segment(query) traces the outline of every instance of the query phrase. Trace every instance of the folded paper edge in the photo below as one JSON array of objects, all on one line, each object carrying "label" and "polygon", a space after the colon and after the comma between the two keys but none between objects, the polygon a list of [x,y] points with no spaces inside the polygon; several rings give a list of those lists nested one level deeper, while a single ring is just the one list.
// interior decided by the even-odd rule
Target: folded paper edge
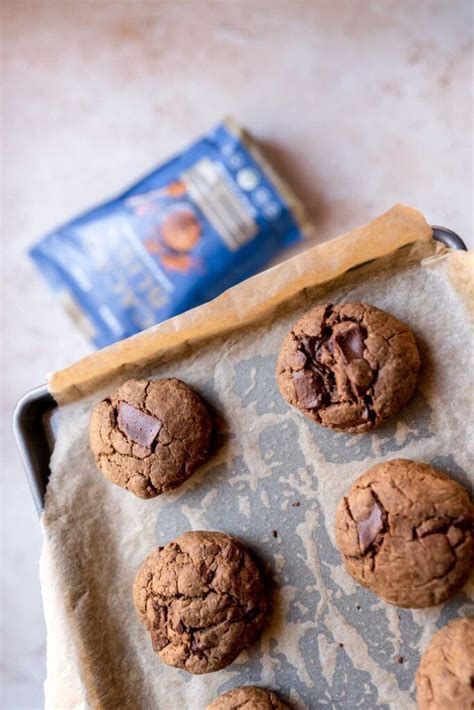
[{"label": "folded paper edge", "polygon": [[[305,288],[328,282],[359,265],[384,256],[413,242],[432,238],[432,230],[421,213],[413,208],[398,204],[366,225],[355,229],[335,239],[321,243],[233,287],[211,301],[83,358],[71,366],[48,376],[48,389],[60,405],[91,393],[102,378],[130,365],[144,366],[148,362],[155,362],[168,351],[186,343],[195,342],[227,333],[255,322],[266,315]],[[390,236],[382,240],[376,238],[379,231]]]},{"label": "folded paper edge", "polygon": [[470,318],[474,320],[474,253],[462,251],[450,251],[448,258],[448,276],[452,285],[455,289],[464,305]]}]

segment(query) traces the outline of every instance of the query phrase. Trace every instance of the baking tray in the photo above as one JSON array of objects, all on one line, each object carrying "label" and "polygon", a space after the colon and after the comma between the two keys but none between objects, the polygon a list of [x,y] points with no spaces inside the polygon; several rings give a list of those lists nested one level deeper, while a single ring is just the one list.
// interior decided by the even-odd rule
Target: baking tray
[{"label": "baking tray", "polygon": [[[40,517],[44,508],[45,493],[50,474],[50,458],[54,447],[56,423],[56,403],[45,384],[34,389],[25,394],[16,405],[13,416],[13,427],[16,440],[37,512]],[[433,238],[451,248],[467,251],[467,247],[461,238],[453,231],[444,227],[432,226]]]}]

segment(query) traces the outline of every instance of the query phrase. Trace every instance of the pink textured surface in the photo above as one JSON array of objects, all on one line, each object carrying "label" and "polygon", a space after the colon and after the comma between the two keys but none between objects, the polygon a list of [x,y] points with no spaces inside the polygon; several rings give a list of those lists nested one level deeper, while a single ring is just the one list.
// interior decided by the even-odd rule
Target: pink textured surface
[{"label": "pink textured surface", "polygon": [[46,372],[64,366],[89,351],[89,345],[67,320],[25,257],[26,248],[49,228],[124,187],[228,113],[258,136],[267,152],[307,204],[316,225],[316,240],[323,241],[372,218],[399,200],[421,209],[430,221],[456,229],[472,247],[471,80],[472,38],[472,4],[468,2],[324,2],[205,2],[97,2],[7,0],[2,4],[4,69],[3,132],[3,369],[3,532],[2,595],[4,656],[1,706],[8,708],[41,708],[44,667],[44,632],[36,567],[41,535],[9,428],[13,404],[24,391],[44,381]]}]

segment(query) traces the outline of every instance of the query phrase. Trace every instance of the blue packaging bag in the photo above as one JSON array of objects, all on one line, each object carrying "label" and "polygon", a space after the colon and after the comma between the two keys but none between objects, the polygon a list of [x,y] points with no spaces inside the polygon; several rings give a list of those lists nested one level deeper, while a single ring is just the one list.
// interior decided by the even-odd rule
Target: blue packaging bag
[{"label": "blue packaging bag", "polygon": [[301,204],[265,161],[252,140],[232,119],[227,119],[207,135],[154,171],[116,198],[82,215],[48,234],[30,250],[31,257],[52,288],[59,294],[98,348],[110,344],[209,300],[236,283],[258,272],[280,249],[298,241],[309,227]]}]

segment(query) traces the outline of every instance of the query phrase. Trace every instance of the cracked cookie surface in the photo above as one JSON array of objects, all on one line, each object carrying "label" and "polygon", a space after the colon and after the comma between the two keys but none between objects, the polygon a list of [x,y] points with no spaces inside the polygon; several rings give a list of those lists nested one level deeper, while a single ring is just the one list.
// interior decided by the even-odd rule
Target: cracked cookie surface
[{"label": "cracked cookie surface", "polygon": [[90,443],[98,467],[112,482],[125,488],[141,498],[150,498],[175,488],[185,481],[207,457],[210,447],[212,424],[207,410],[199,396],[183,382],[174,378],[163,380],[129,380],[110,396],[98,403],[92,414],[90,424]]},{"label": "cracked cookie surface", "polygon": [[472,568],[473,554],[473,508],[468,493],[460,484],[425,464],[402,459],[396,459],[373,466],[354,483],[339,504],[336,514],[336,543],[342,555],[346,569],[356,581],[372,590],[386,601],[400,607],[427,607],[444,601],[466,581]]},{"label": "cracked cookie surface", "polygon": [[363,303],[345,303],[334,306],[329,304],[316,307],[298,320],[284,341],[278,357],[276,372],[279,388],[285,400],[315,422],[325,427],[351,433],[361,433],[377,427],[399,411],[412,396],[416,383],[420,360],[415,338],[408,328],[391,315],[373,306]]},{"label": "cracked cookie surface", "polygon": [[153,647],[163,662],[195,674],[207,673],[219,670],[231,663],[243,649],[253,643],[262,629],[267,609],[262,580],[258,569],[243,545],[236,539],[223,533],[195,531],[185,533],[163,547],[157,549],[146,559],[137,575],[133,589],[134,602],[138,615],[150,634]]},{"label": "cracked cookie surface", "polygon": [[266,689],[255,686],[239,686],[218,697],[207,706],[206,710],[290,710],[288,706],[279,699],[276,694]]},{"label": "cracked cookie surface", "polygon": [[417,699],[419,710],[436,710],[461,709],[472,710],[474,706],[474,617],[455,619],[436,633],[432,638],[422,658],[416,675]]}]

